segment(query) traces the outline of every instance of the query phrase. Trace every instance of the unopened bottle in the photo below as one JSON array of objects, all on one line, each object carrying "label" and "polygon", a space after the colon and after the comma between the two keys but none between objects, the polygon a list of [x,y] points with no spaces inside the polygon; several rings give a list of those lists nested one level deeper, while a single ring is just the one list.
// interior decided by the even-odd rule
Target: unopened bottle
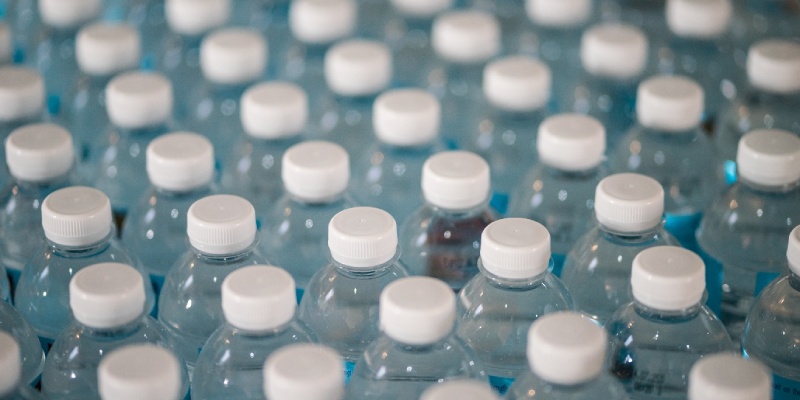
[{"label": "unopened bottle", "polygon": [[172,266],[186,250],[186,230],[188,209],[195,201],[217,192],[216,187],[212,182],[214,175],[214,150],[210,141],[199,134],[187,132],[176,132],[157,137],[146,148],[146,168],[151,186],[144,192],[138,195],[138,200],[130,211],[122,233],[122,243],[138,257],[144,267],[148,272],[157,294],[160,290],[165,277]]},{"label": "unopened bottle", "polygon": [[106,355],[101,361],[97,371],[99,392],[101,400],[117,400],[121,399],[136,400],[178,400],[182,399],[181,378],[181,371],[183,367],[173,353],[164,348],[150,344],[131,344],[115,350]]},{"label": "unopened bottle", "polygon": [[428,389],[420,396],[420,400],[448,400],[452,399],[473,400],[498,400],[497,394],[491,390],[493,389],[483,381],[462,379],[464,380],[455,380],[447,381],[441,384],[432,386]]},{"label": "unopened bottle", "polygon": [[[158,321],[147,315],[145,289],[150,284],[137,270],[128,265],[117,263],[99,263],[84,268],[71,279],[69,289],[69,303],[73,318],[69,325],[59,334],[48,354],[42,378],[42,390],[48,397],[63,399],[99,399],[97,370],[102,358],[108,353],[125,345],[150,343],[173,351],[174,345],[166,330]],[[188,380],[183,367],[183,394],[188,390]]]},{"label": "unopened bottle", "polygon": [[43,398],[40,394],[29,387],[22,380],[21,353],[19,345],[12,336],[4,332],[0,332],[0,369],[3,373],[0,377],[0,399],[6,400],[38,400]]},{"label": "unopened bottle", "polygon": [[341,356],[333,349],[319,345],[307,344],[292,344],[284,347],[272,353],[265,363],[263,368],[264,394],[268,400],[294,400],[298,399],[313,400],[342,400],[344,393],[344,383],[342,379],[342,363]]},{"label": "unopened bottle", "polygon": [[[44,367],[45,355],[36,333],[30,325],[16,309],[8,302],[4,301],[0,301],[0,331],[12,336],[19,346],[21,358],[20,384],[34,386],[39,380]],[[8,369],[2,368],[3,372]]]},{"label": "unopened bottle", "polygon": [[316,339],[307,326],[295,318],[295,311],[297,306],[293,279],[285,270],[271,266],[250,266],[231,273],[222,283],[222,310],[226,321],[210,336],[199,356],[192,380],[192,398],[197,400],[214,399],[263,399],[264,385],[262,369],[268,357],[277,350],[290,344],[312,342]]},{"label": "unopened bottle", "polygon": [[[40,75],[34,70],[26,68],[7,66],[1,66],[0,71],[0,90],[4,95],[0,100],[0,137],[3,141],[0,145],[0,156],[5,160],[5,140],[12,131],[24,125],[42,120],[44,116],[44,109],[45,93],[44,82]],[[0,187],[5,186],[10,177],[7,167],[4,163],[0,168]]]},{"label": "unopened bottle", "polygon": [[604,325],[610,337],[609,364],[610,371],[625,387],[632,397],[640,399],[685,398],[688,388],[688,378],[692,365],[704,356],[720,352],[734,352],[734,345],[723,324],[704,303],[705,291],[705,269],[702,259],[696,254],[683,248],[674,246],[658,246],[643,250],[634,258],[630,280],[633,301],[621,307]]},{"label": "unopened bottle", "polygon": [[428,277],[408,277],[392,283],[381,292],[379,315],[381,329],[383,333],[368,346],[357,363],[350,381],[346,388],[346,398],[355,400],[373,398],[416,399],[429,387],[447,380],[460,379],[474,379],[487,380],[483,368],[474,354],[453,332],[456,315],[456,300],[451,288],[442,281]]},{"label": "unopened bottle", "polygon": [[409,275],[406,269],[400,262],[397,241],[397,227],[394,219],[385,211],[369,207],[353,207],[337,213],[328,223],[328,246],[331,260],[311,277],[299,307],[299,318],[312,329],[322,344],[332,347],[344,358],[346,379],[350,377],[354,365],[369,344],[380,335],[378,320],[379,298],[382,291],[388,284]]},{"label": "unopened bottle", "polygon": [[176,343],[178,356],[185,360],[191,373],[199,353],[208,338],[225,321],[221,304],[221,287],[224,279],[235,270],[251,265],[271,264],[264,255],[257,234],[255,211],[251,204],[240,197],[229,195],[212,195],[197,201],[191,205],[187,214],[187,232],[189,248],[169,270],[159,297],[158,319],[166,326]]},{"label": "unopened bottle", "polygon": [[600,122],[592,117],[575,114],[560,114],[545,119],[539,127],[536,138],[537,162],[529,169],[524,178],[512,191],[507,215],[511,217],[528,218],[543,224],[550,234],[554,275],[560,275],[567,254],[574,243],[592,227],[593,220],[595,188],[608,171],[605,165],[606,132]]},{"label": "unopened bottle", "polygon": [[602,399],[628,400],[625,389],[607,372],[604,365],[608,340],[608,336],[605,331],[580,315],[572,312],[559,312],[544,316],[531,325],[527,333],[527,355],[529,370],[513,384],[505,399],[545,399],[560,400],[564,399],[579,400]]},{"label": "unopened bottle", "polygon": [[328,263],[326,246],[329,221],[339,212],[354,206],[346,192],[350,175],[349,158],[346,151],[340,146],[333,143],[322,141],[305,141],[289,148],[284,154],[282,160],[282,179],[285,190],[284,194],[271,208],[262,221],[262,231],[265,236],[266,248],[270,257],[280,266],[290,273],[294,279],[297,289],[298,302],[313,275]]},{"label": "unopened bottle", "polygon": [[688,400],[753,400],[780,399],[780,395],[771,396],[773,382],[766,366],[760,362],[744,358],[739,355],[728,353],[719,353],[706,356],[695,363],[691,369],[689,377]]},{"label": "unopened bottle", "polygon": [[493,222],[485,228],[482,234],[479,266],[481,273],[470,280],[458,295],[458,320],[456,333],[475,353],[483,365],[493,388],[501,394],[505,393],[514,380],[527,371],[526,354],[527,332],[530,324],[545,315],[554,312],[574,309],[571,296],[561,281],[548,270],[550,263],[550,235],[544,226],[531,220],[519,218],[508,218]]},{"label": "unopened bottle", "polygon": [[630,301],[630,279],[633,258],[641,251],[654,246],[669,245],[678,245],[677,240],[664,229],[663,214],[664,191],[659,183],[653,179],[642,175],[626,173],[612,175],[603,179],[597,186],[594,200],[596,225],[575,242],[567,256],[561,276],[562,280],[572,295],[577,310],[600,325],[605,324],[615,311]]},{"label": "unopened bottle", "polygon": [[[115,238],[116,232],[113,225],[110,201],[102,192],[88,187],[74,186],[55,191],[46,197],[41,206],[45,240],[25,266],[15,293],[16,307],[36,331],[45,349],[49,349],[55,339],[70,321],[69,302],[69,284],[73,276],[83,269],[93,264],[105,262],[116,262],[134,266],[142,276],[144,281],[148,280],[147,272],[139,265],[138,260]],[[145,288],[146,303],[144,310],[149,313],[156,302],[152,288],[148,284]]]},{"label": "unopened bottle", "polygon": [[498,218],[496,212],[489,207],[490,189],[490,172],[487,162],[476,154],[463,151],[449,151],[431,156],[424,164],[421,181],[424,204],[408,217],[400,231],[401,259],[412,274],[431,276],[445,281],[456,291],[460,290],[471,278],[479,273],[478,266],[481,234],[485,227]]}]

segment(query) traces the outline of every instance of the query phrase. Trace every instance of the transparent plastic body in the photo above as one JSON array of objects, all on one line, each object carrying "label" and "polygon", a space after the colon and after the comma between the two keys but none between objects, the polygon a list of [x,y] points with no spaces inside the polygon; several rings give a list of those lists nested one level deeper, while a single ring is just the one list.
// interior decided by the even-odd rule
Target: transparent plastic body
[{"label": "transparent plastic body", "polygon": [[31,36],[28,46],[23,55],[25,65],[35,69],[43,76],[46,92],[46,108],[55,115],[59,110],[70,85],[79,76],[79,71],[74,50],[75,46],[75,37],[80,26],[62,29],[49,26],[42,22]]},{"label": "transparent plastic body", "polygon": [[289,9],[291,1],[287,0],[276,0],[272,1],[240,2],[232,7],[231,21],[233,26],[244,26],[261,31],[267,39],[269,56],[266,76],[271,77],[278,76],[279,67],[283,66],[286,61],[288,47],[292,42],[292,37],[289,25]]},{"label": "transparent plastic body", "polygon": [[200,65],[200,47],[204,35],[191,36],[181,35],[174,32],[170,32],[159,39],[159,48],[156,58],[155,69],[165,75],[172,84],[175,101],[174,106],[174,114],[178,123],[185,122],[189,114],[189,106],[187,102],[197,83],[204,81]]},{"label": "transparent plastic body", "polygon": [[351,159],[355,159],[365,153],[373,137],[372,124],[372,115],[375,96],[367,96],[353,97],[337,95],[328,90],[318,95],[317,100],[311,100],[314,107],[310,111],[310,135],[316,139],[327,140],[341,145],[349,154]]},{"label": "transparent plastic body", "polygon": [[576,84],[569,96],[563,99],[563,103],[559,104],[560,110],[585,114],[595,118],[605,127],[606,135],[607,149],[614,149],[619,142],[627,133],[629,129],[636,122],[635,103],[639,78],[628,80],[616,80],[593,75],[585,71],[578,79]]},{"label": "transparent plastic body", "polygon": [[78,150],[75,157],[79,161],[78,168],[81,178],[88,182],[93,182],[96,178],[98,171],[99,154],[102,149],[100,146],[109,125],[109,121],[105,104],[105,89],[112,77],[111,76],[99,77],[82,74],[76,80],[66,95],[60,113],[56,118],[56,122],[62,125],[72,134],[73,140]]},{"label": "transparent plastic body", "polygon": [[42,349],[41,344],[34,330],[22,316],[8,302],[0,301],[0,330],[8,333],[15,339],[20,347],[22,365],[20,383],[24,385],[32,385],[38,380],[43,370],[45,362],[45,355]]},{"label": "transparent plastic body", "polygon": [[440,128],[441,136],[449,148],[461,148],[469,143],[472,135],[470,128],[479,113],[483,98],[482,89],[483,72],[485,63],[463,64],[448,62],[432,54],[433,60],[422,76],[423,80],[420,87],[426,88],[430,91],[439,99],[441,106],[441,123]]},{"label": "transparent plastic body", "polygon": [[202,134],[212,142],[215,154],[217,156],[230,154],[234,146],[239,140],[243,132],[240,116],[240,99],[250,83],[238,85],[229,85],[215,84],[205,80],[193,87],[191,93],[184,97],[187,113],[184,117],[184,123],[188,130]]},{"label": "transparent plastic body", "polygon": [[552,101],[560,108],[562,103],[566,103],[565,99],[570,97],[575,83],[580,75],[581,67],[580,50],[582,34],[589,21],[579,25],[561,28],[541,26],[534,23],[522,34],[526,36],[522,43],[522,54],[540,59],[547,64],[553,73],[551,96]]},{"label": "transparent plastic body", "polygon": [[4,395],[0,395],[0,400],[44,400],[44,397],[38,392],[31,388],[26,386],[21,385],[9,393]]},{"label": "transparent plastic body", "polygon": [[9,281],[10,274],[7,273],[5,268],[0,264],[0,301],[11,303],[11,292],[10,279]]},{"label": "transparent plastic body", "polygon": [[546,381],[529,371],[525,375],[521,376],[511,387],[504,398],[510,400],[526,399],[547,400],[593,400],[597,399],[616,400],[625,400],[629,399],[624,387],[612,377],[609,373],[604,371],[596,378],[584,383],[573,385],[562,385]]},{"label": "transparent plastic body", "polygon": [[[316,111],[320,109],[320,105],[321,95],[327,91],[327,86],[324,75],[324,58],[326,53],[330,46],[329,44],[318,45],[306,44],[299,41],[293,38],[288,45],[286,51],[286,58],[284,63],[278,65],[278,79],[291,81],[303,88],[307,95],[309,100],[309,117],[313,120],[317,114]],[[272,40],[269,45],[272,46]],[[270,54],[272,51],[270,46]]]},{"label": "transparent plastic body", "polygon": [[393,17],[386,22],[383,41],[391,48],[394,68],[393,75],[399,87],[427,87],[429,77],[438,80],[442,77],[436,74],[430,75],[429,73],[433,68],[431,59],[435,57],[430,41],[433,19],[421,19],[403,15],[395,11]]},{"label": "transparent plastic body", "polygon": [[[142,68],[147,69],[154,69],[158,64],[158,59],[160,50],[163,40],[169,33],[169,28],[166,20],[165,11],[165,0],[154,1],[144,0],[113,0],[116,6],[115,13],[121,13],[120,17],[124,19],[128,23],[136,27],[140,34],[141,42]],[[116,15],[108,19],[117,20]]]}]

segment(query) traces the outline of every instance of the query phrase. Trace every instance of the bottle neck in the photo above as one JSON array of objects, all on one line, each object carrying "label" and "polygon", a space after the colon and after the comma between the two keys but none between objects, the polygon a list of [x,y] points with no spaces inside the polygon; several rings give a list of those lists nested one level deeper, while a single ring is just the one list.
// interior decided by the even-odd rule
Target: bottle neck
[{"label": "bottle neck", "polygon": [[329,259],[331,264],[336,269],[338,273],[353,279],[373,279],[384,275],[401,265],[399,260],[400,256],[400,252],[398,250],[391,259],[378,265],[365,267],[354,267],[343,264],[337,261],[329,254]]},{"label": "bottle neck", "polygon": [[504,290],[523,291],[531,290],[539,287],[540,283],[546,278],[553,266],[554,261],[551,257],[548,262],[548,267],[545,271],[528,278],[517,279],[513,279],[499,276],[486,269],[481,259],[478,260],[478,267],[480,272],[487,280],[491,284]]},{"label": "bottle neck", "polygon": [[190,245],[191,250],[195,253],[196,257],[208,264],[227,264],[245,259],[251,256],[260,241],[257,234],[252,243],[248,247],[237,252],[222,254],[214,254],[206,253],[195,247]]},{"label": "bottle neck", "polygon": [[653,320],[661,320],[665,322],[681,322],[693,318],[699,314],[707,296],[705,292],[701,301],[688,307],[678,310],[662,310],[648,306],[635,299],[633,302],[635,311],[640,315],[645,318]]},{"label": "bottle neck", "polygon": [[96,338],[112,338],[129,335],[138,330],[144,325],[144,318],[147,317],[143,314],[131,321],[117,326],[105,328],[97,328],[86,325],[76,320],[76,322],[81,326],[84,335]]},{"label": "bottle neck", "polygon": [[658,224],[644,231],[632,232],[627,232],[616,230],[597,221],[597,225],[601,232],[618,240],[633,243],[642,242],[650,240],[655,236],[662,232],[664,228],[664,220],[662,219]]},{"label": "bottle neck", "polygon": [[112,226],[109,230],[109,234],[99,241],[91,244],[79,246],[69,246],[57,243],[47,239],[47,242],[53,253],[65,258],[80,258],[89,257],[100,253],[106,250],[111,244],[112,239],[115,235],[115,230]]},{"label": "bottle neck", "polygon": [[780,194],[789,193],[798,190],[800,187],[800,180],[783,185],[766,185],[751,181],[739,174],[736,183],[754,191],[763,192],[774,194]]},{"label": "bottle neck", "polygon": [[426,200],[426,206],[432,210],[435,214],[455,219],[462,219],[477,216],[488,211],[489,209],[489,200],[488,198],[476,206],[466,209],[453,209],[441,207]]}]

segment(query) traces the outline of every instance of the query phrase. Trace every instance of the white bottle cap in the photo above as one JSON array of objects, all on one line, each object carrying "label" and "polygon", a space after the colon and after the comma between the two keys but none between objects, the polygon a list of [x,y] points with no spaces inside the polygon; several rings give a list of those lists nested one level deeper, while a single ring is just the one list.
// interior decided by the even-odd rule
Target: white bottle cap
[{"label": "white bottle cap", "polygon": [[733,13],[733,7],[730,0],[668,0],[666,6],[666,17],[669,28],[674,35],[685,37],[703,39],[710,39],[722,36],[730,24]]},{"label": "white bottle cap", "polygon": [[540,160],[545,164],[551,167],[568,171],[584,171],[595,167],[603,161],[606,148],[606,134],[605,129],[601,123],[593,117],[580,114],[559,114],[545,119],[539,126],[536,145]]},{"label": "white bottle cap", "polygon": [[263,82],[250,87],[243,95],[241,101],[241,121],[244,129],[247,134],[256,138],[273,139],[283,138],[298,135],[305,129],[308,118],[308,98],[306,92],[299,86],[293,83],[285,82]]},{"label": "white bottle cap", "polygon": [[108,262],[91,265],[77,272],[70,281],[69,288],[69,305],[76,320],[82,324],[92,328],[105,329],[120,327],[133,321],[143,315],[145,304],[145,284],[140,272],[128,265],[120,263]]},{"label": "white bottle cap", "polygon": [[575,27],[584,23],[588,20],[592,9],[592,0],[527,0],[525,5],[528,18],[536,24],[548,27],[565,28]]},{"label": "white bottle cap", "polygon": [[123,128],[136,129],[156,126],[165,123],[172,114],[173,100],[173,91],[171,82],[162,75],[157,73],[137,72],[129,72],[118,75],[110,81],[106,88],[106,105],[109,118],[113,124]]},{"label": "white bottle cap", "polygon": [[72,138],[68,131],[58,125],[46,123],[48,124],[32,124],[24,126],[13,131],[6,140],[6,159],[9,170],[12,176],[21,181],[44,182],[64,175],[72,168],[74,161],[74,150]]},{"label": "white bottle cap", "polygon": [[528,332],[527,355],[531,371],[539,377],[549,382],[561,385],[577,385],[593,379],[601,374],[605,357],[607,342],[607,334],[605,330],[576,312],[563,311],[545,315],[536,320],[531,326]]},{"label": "white bottle cap", "polygon": [[293,0],[290,5],[289,16],[289,22],[292,35],[299,41],[310,44],[327,44],[343,38],[350,35],[355,28],[357,13],[357,6],[355,0]]},{"label": "white bottle cap", "polygon": [[265,363],[263,371],[264,381],[264,392],[267,398],[273,400],[340,400],[344,398],[343,362],[341,356],[333,349],[320,345],[303,343],[289,345],[277,350],[269,356]]},{"label": "white bottle cap", "polygon": [[687,77],[662,75],[647,79],[638,85],[636,105],[637,118],[640,124],[648,128],[671,132],[684,132],[699,125],[704,107],[704,93],[702,88],[694,81]]},{"label": "white bottle cap", "polygon": [[514,112],[527,112],[542,108],[547,104],[551,93],[551,72],[548,66],[537,60],[523,56],[511,56],[494,61],[485,67],[483,73],[483,92],[489,103],[498,108]]},{"label": "white bottle cap", "polygon": [[42,204],[42,224],[45,235],[52,242],[65,246],[85,246],[97,243],[108,236],[112,228],[112,215],[110,201],[104,193],[94,188],[78,186],[74,186],[55,191],[46,197]]},{"label": "white bottle cap", "polygon": [[632,263],[631,284],[633,297],[638,301],[646,306],[657,310],[670,311],[678,311],[698,304],[702,299],[705,288],[705,266],[702,260],[697,254],[677,246],[658,246],[643,250],[635,256]]},{"label": "white bottle cap", "polygon": [[181,368],[177,358],[167,349],[151,344],[136,344],[126,346],[112,351],[101,360],[97,370],[99,391],[100,397],[104,400],[175,400],[181,398]]},{"label": "white bottle cap", "polygon": [[646,66],[648,54],[648,43],[646,35],[640,28],[630,25],[609,23],[595,26],[585,32],[582,37],[581,44],[581,59],[583,68],[590,74],[615,79],[629,79],[639,76],[643,73]]},{"label": "white bottle cap", "polygon": [[664,208],[664,194],[663,187],[654,179],[643,175],[632,173],[622,173],[609,176],[600,181],[595,191],[595,212],[598,223],[615,231],[626,233],[633,233],[642,232],[654,228],[662,222]]},{"label": "white bottle cap", "polygon": [[491,387],[484,382],[473,380],[454,380],[436,384],[430,387],[421,395],[420,400],[451,400],[455,399],[466,400],[497,400],[498,396],[493,392]]},{"label": "white bottle cap", "polygon": [[427,19],[432,18],[436,15],[452,7],[454,3],[454,0],[390,0],[393,6],[399,13],[412,18],[421,19]]},{"label": "white bottle cap", "polygon": [[800,91],[800,44],[784,40],[765,40],[751,46],[748,53],[746,69],[749,81],[755,87],[765,91],[786,94]]},{"label": "white bottle cap", "polygon": [[12,61],[13,44],[11,28],[5,23],[0,23],[0,63],[4,64]]},{"label": "white bottle cap", "polygon": [[371,207],[354,207],[338,212],[330,221],[328,227],[328,245],[333,259],[346,266],[357,268],[368,268],[378,266],[387,262],[393,258],[397,251],[398,238],[397,233],[397,226],[395,220],[390,214],[383,210]]},{"label": "white bottle cap", "polygon": [[291,321],[294,316],[297,304],[294,280],[290,274],[281,268],[271,266],[257,265],[239,269],[228,275],[222,283],[222,308],[225,318],[230,325],[242,330],[252,332],[261,332],[275,329]]},{"label": "white bottle cap", "polygon": [[4,371],[0,376],[0,396],[6,395],[13,391],[17,386],[21,377],[21,353],[19,345],[13,337],[8,333],[4,331],[0,331],[0,371]]},{"label": "white bottle cap", "polygon": [[788,240],[787,257],[790,270],[796,274],[800,275],[800,226],[796,226],[791,232]]},{"label": "white bottle cap", "polygon": [[505,218],[491,223],[483,231],[481,236],[480,259],[482,266],[489,272],[502,278],[509,279],[528,279],[541,274],[547,270],[551,254],[551,241],[550,234],[544,226],[537,222],[523,218]]},{"label": "white bottle cap", "polygon": [[204,253],[216,255],[234,254],[244,250],[253,244],[257,234],[255,210],[250,202],[240,197],[231,195],[211,195],[197,201],[190,206],[187,215],[187,233],[191,246]]},{"label": "white bottle cap", "polygon": [[737,155],[738,175],[750,182],[766,186],[780,186],[790,184],[800,180],[800,139],[794,134],[787,131],[772,129],[759,129],[744,135],[739,141]]},{"label": "white bottle cap", "polygon": [[434,343],[448,336],[453,329],[455,323],[456,303],[454,293],[450,287],[442,281],[434,278],[426,277],[407,277],[395,281],[386,286],[380,295],[379,310],[380,329],[392,339],[408,345],[425,345]]},{"label": "white bottle cap", "polygon": [[201,68],[205,79],[216,84],[242,84],[256,80],[263,75],[267,64],[268,53],[266,40],[259,32],[252,29],[238,28],[228,28],[219,30],[209,34],[203,39],[200,50],[200,58]]},{"label": "white bottle cap", "polygon": [[745,359],[738,355],[731,353],[719,353],[703,357],[692,366],[689,377],[688,400],[772,400],[772,378],[766,366],[754,359]]},{"label": "white bottle cap", "polygon": [[425,200],[435,206],[452,210],[459,210],[468,209],[479,205],[488,199],[490,192],[490,172],[488,163],[477,154],[465,151],[449,151],[436,154],[428,158],[423,166],[421,186]]},{"label": "white bottle cap", "polygon": [[328,87],[336,94],[343,96],[364,96],[377,94],[388,86],[392,76],[392,57],[389,48],[381,42],[356,39],[358,40],[350,40],[337,44],[327,51],[324,61],[324,74]]},{"label": "white bottle cap", "polygon": [[83,23],[99,16],[102,6],[102,0],[38,0],[39,13],[42,21],[46,24],[53,27],[61,29],[69,29],[77,27]]},{"label": "white bottle cap", "polygon": [[133,27],[126,24],[95,23],[82,28],[77,35],[75,46],[77,62],[82,72],[96,76],[110,76],[122,71],[136,68],[139,62],[141,54],[141,46],[139,32]]},{"label": "white bottle cap", "polygon": [[301,200],[313,202],[326,201],[340,196],[347,188],[350,173],[349,156],[345,150],[340,145],[325,141],[307,141],[293,146],[284,153],[282,160],[282,181],[287,192]]},{"label": "white bottle cap", "polygon": [[155,187],[177,192],[183,192],[208,185],[212,181],[214,174],[214,153],[212,143],[205,137],[196,133],[184,132],[176,132],[161,136],[151,141],[147,148],[146,155],[146,169],[150,181]]},{"label": "white bottle cap", "polygon": [[33,69],[21,67],[4,66],[0,68],[0,122],[4,122],[15,121],[33,117],[42,112],[44,104],[45,94],[44,82],[41,76]]},{"label": "white bottle cap", "polygon": [[231,11],[231,0],[167,0],[165,6],[166,20],[171,31],[180,34],[193,36],[203,34],[215,28],[222,26],[228,21]]},{"label": "white bottle cap", "polygon": [[450,62],[461,63],[476,63],[485,62],[499,53],[501,45],[501,37],[500,26],[495,17],[490,14],[478,10],[466,11],[462,10],[449,12],[441,15],[436,18],[432,27],[432,45],[437,55]]},{"label": "white bottle cap", "polygon": [[439,134],[441,119],[441,105],[437,98],[429,92],[421,89],[409,88],[389,90],[377,97],[373,106],[373,128],[379,140],[385,143],[395,146],[416,146],[432,142]]}]

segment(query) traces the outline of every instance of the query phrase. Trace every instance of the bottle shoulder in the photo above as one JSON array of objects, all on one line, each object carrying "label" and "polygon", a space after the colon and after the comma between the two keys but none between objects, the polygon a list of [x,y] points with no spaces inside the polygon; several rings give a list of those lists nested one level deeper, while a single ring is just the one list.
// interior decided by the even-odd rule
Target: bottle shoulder
[{"label": "bottle shoulder", "polygon": [[470,348],[458,337],[452,334],[433,344],[422,346],[409,346],[393,340],[385,334],[380,334],[365,350],[355,368],[360,370],[353,373],[379,380],[396,378],[405,375],[412,376],[416,375],[433,374],[443,376],[485,377],[482,366]]},{"label": "bottle shoulder", "polygon": [[535,393],[535,399],[554,400],[592,400],[596,399],[613,400],[628,400],[629,398],[625,389],[616,379],[604,371],[596,378],[584,383],[576,385],[560,385],[552,383],[540,378],[528,370],[524,375],[514,382],[506,395],[505,399],[532,399],[531,393]]},{"label": "bottle shoulder", "polygon": [[259,366],[263,366],[263,362],[269,354],[282,347],[294,343],[307,343],[316,342],[317,338],[307,326],[297,318],[276,329],[268,332],[250,332],[237,328],[226,322],[219,326],[208,338],[201,352],[197,362],[198,368],[203,363],[226,363],[229,358],[232,363],[248,363],[253,357],[261,358]]},{"label": "bottle shoulder", "polygon": [[545,313],[573,309],[574,305],[571,295],[560,279],[548,271],[541,279],[536,279],[527,284],[505,284],[488,278],[482,273],[475,276],[462,288],[458,295],[458,306],[462,314],[462,319],[477,318],[497,319],[528,316],[532,321]]}]

